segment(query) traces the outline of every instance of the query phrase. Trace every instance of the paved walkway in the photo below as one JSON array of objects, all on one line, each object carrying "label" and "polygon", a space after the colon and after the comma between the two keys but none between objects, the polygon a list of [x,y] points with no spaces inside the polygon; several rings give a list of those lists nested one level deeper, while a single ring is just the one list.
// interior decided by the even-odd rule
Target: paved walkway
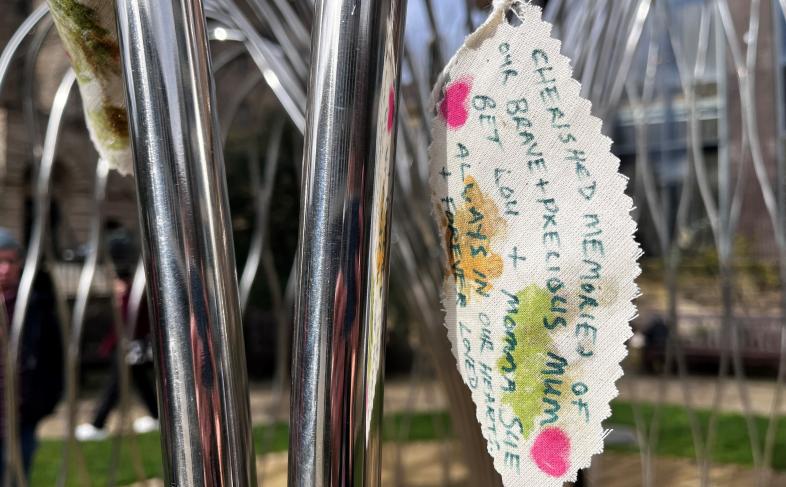
[{"label": "paved walkway", "polygon": [[[400,412],[407,410],[424,411],[438,411],[447,409],[447,403],[440,386],[432,382],[425,382],[419,385],[414,394],[410,385],[402,381],[392,381],[385,386],[385,413]],[[275,392],[268,384],[252,384],[250,394],[250,406],[253,424],[265,424],[274,419],[284,421],[288,420],[289,395]],[[66,406],[61,403],[55,413],[42,422],[38,429],[42,438],[63,438],[66,432]],[[77,424],[91,421],[97,399],[94,394],[78,401],[77,412]],[[129,414],[132,419],[148,414],[132,389],[132,394]],[[108,421],[108,428],[113,431],[118,425],[118,415],[115,409]]]},{"label": "paved walkway", "polygon": [[[594,459],[589,480],[591,486],[614,487],[643,487],[641,459],[637,454],[604,453]],[[680,487],[698,487],[700,483],[699,471],[695,463],[688,459],[668,458],[655,458],[654,467],[654,476],[651,480],[651,485],[657,486]],[[764,484],[758,484],[757,472],[751,468],[734,465],[713,465],[710,476],[710,482],[713,487],[753,487],[757,485],[765,485],[774,487],[786,486],[786,473],[770,473]]]},{"label": "paved walkway", "polygon": [[[461,457],[451,450],[452,446],[435,443],[408,443],[401,450],[401,467],[397,468],[395,448],[382,448],[382,486],[435,487],[449,486],[454,487],[471,487],[466,484],[466,469],[461,462],[455,460]],[[287,487],[287,454],[283,452],[257,457],[257,470],[260,487]],[[134,483],[132,487],[165,487],[161,480],[156,479],[143,483]],[[446,453],[451,460],[447,470],[443,469],[442,457]]]},{"label": "paved walkway", "polygon": [[[444,481],[447,474],[453,487],[466,487],[466,471],[456,445],[433,442],[403,444],[399,447],[388,443],[383,450],[383,485],[425,487],[447,485]],[[606,453],[595,458],[591,472],[590,485],[606,487],[643,487],[641,459],[637,454]],[[385,385],[385,412],[445,410],[447,406],[445,397],[437,384],[430,382],[420,384],[415,394],[407,382],[395,381]],[[652,402],[660,400],[668,404],[684,404],[684,390],[679,380],[627,376],[618,383],[621,400]],[[654,463],[655,482],[651,485],[675,487],[699,486],[699,472],[691,459],[657,458]],[[253,423],[258,424],[273,420],[286,420],[288,413],[288,397],[274,393],[268,385],[252,385],[250,396]],[[757,478],[754,469],[732,465],[719,465],[712,468],[712,486],[724,487],[755,486]],[[287,453],[276,453],[258,457],[258,471],[265,487],[286,486]],[[775,388],[773,380],[753,380],[746,383],[752,409],[756,414],[768,414]],[[713,402],[716,381],[713,377],[692,377],[686,382],[695,408],[710,408]],[[743,408],[740,390],[733,378],[726,381],[721,409],[727,412],[741,412]],[[62,437],[65,432],[65,411],[62,405],[60,411],[42,424],[41,432],[44,437]],[[79,402],[79,421],[87,421],[92,413],[94,398],[88,397]],[[767,485],[786,486],[786,474],[774,474]],[[134,399],[131,414],[132,418],[146,414],[140,404]],[[159,481],[152,481],[147,484],[154,487],[162,485]],[[112,416],[109,427],[115,427],[117,418]],[[401,464],[397,467],[396,456],[401,454]],[[781,409],[782,414],[786,414],[786,404]]]},{"label": "paved walkway", "polygon": [[[686,405],[685,388],[689,392],[693,408],[702,409],[711,409],[715,398],[717,379],[711,376],[689,377],[683,382],[675,378],[662,379],[658,377],[648,376],[631,377],[627,375],[618,382],[619,398],[624,401],[653,403],[661,401],[666,404],[679,405]],[[775,380],[749,379],[744,382],[744,388],[752,413],[769,416],[775,394]],[[743,392],[734,378],[730,377],[725,379],[719,409],[724,412],[740,412],[744,411],[743,400]],[[784,387],[779,411],[781,415],[786,414],[786,387]]]},{"label": "paved walkway", "polygon": [[[383,448],[382,471],[382,486],[440,487],[449,485],[453,487],[469,487],[466,477],[467,472],[458,453],[450,450],[454,446],[435,443],[409,443],[401,448],[402,463],[397,469],[396,448]],[[587,483],[593,487],[643,487],[642,472],[639,455],[633,454],[606,453],[595,458]],[[698,470],[689,459],[657,458],[654,465],[654,475],[651,485],[674,487],[696,487],[700,485]],[[277,453],[258,458],[256,465],[262,487],[286,487],[287,467],[287,453]],[[758,484],[754,469],[730,465],[714,466],[711,472],[711,486],[716,487],[752,487]],[[776,487],[786,485],[786,474],[779,473],[770,476],[763,485]],[[164,487],[159,479],[147,482],[147,487]],[[443,467],[442,460],[446,452],[451,460],[447,471]],[[133,487],[143,487],[142,483]]]},{"label": "paved walkway", "polygon": [[[419,385],[414,395],[410,385],[402,381],[391,381],[385,387],[385,412],[446,410],[447,402],[440,386],[433,382],[425,382]],[[617,383],[620,393],[619,399],[626,401],[656,402],[662,400],[665,404],[686,405],[683,385],[678,379],[670,378],[665,380],[650,376],[636,377],[626,376]],[[288,420],[288,396],[275,393],[269,385],[255,384],[251,388],[250,401],[253,424],[269,423],[272,419]],[[774,380],[747,380],[746,385],[751,409],[755,414],[769,415],[775,391]],[[713,403],[716,384],[714,376],[688,377],[686,383],[694,408],[710,409]],[[725,412],[743,412],[743,405],[741,392],[734,378],[726,379],[720,409]],[[65,435],[65,407],[61,404],[57,412],[41,424],[40,433],[44,438],[59,438]],[[78,423],[90,421],[95,404],[95,397],[89,397],[78,402]],[[135,418],[147,414],[132,392],[131,418]],[[780,413],[786,416],[786,390],[784,390]],[[110,416],[109,427],[116,428],[117,414]]]}]

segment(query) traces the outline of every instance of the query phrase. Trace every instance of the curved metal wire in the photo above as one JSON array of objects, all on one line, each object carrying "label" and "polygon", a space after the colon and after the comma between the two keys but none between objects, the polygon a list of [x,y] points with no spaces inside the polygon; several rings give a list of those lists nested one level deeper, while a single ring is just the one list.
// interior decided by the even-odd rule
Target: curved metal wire
[{"label": "curved metal wire", "polygon": [[80,348],[85,318],[88,302],[95,277],[102,237],[102,212],[106,195],[106,187],[109,169],[107,161],[99,160],[96,166],[94,193],[94,209],[91,219],[87,258],[82,268],[71,320],[71,326],[66,345],[66,390],[67,440],[64,444],[63,456],[61,464],[61,477],[58,485],[65,485],[68,477],[68,469],[71,452],[75,452],[78,447],[75,435],[77,416],[77,405],[79,381],[78,376],[80,360]]},{"label": "curved metal wire", "polygon": [[[263,179],[259,176],[258,157],[249,157],[250,182],[254,196],[255,223],[248,255],[240,280],[240,297],[241,309],[247,309],[248,300],[253,283],[258,271],[266,243],[270,210],[270,203],[272,196],[283,134],[284,122],[280,119],[273,127],[268,142],[268,149],[265,160],[265,174]],[[278,288],[277,284],[271,282],[270,286]],[[285,325],[281,321],[278,326]]]},{"label": "curved metal wire", "polygon": [[236,28],[244,33],[247,37],[246,47],[271,90],[274,92],[282,106],[299,130],[303,131],[305,126],[305,91],[290,68],[276,53],[274,46],[270,41],[265,40],[253,26],[251,22],[235,4],[228,0],[214,0],[216,5],[227,15],[227,20],[231,20]]},{"label": "curved metal wire", "polygon": [[14,33],[0,55],[0,93],[3,90],[6,77],[9,72],[11,64],[22,44],[30,33],[36,28],[48,13],[48,5],[42,4],[29,16],[25,20]]},{"label": "curved metal wire", "polygon": [[41,145],[42,141],[39,137],[40,129],[35,101],[36,77],[36,62],[44,43],[54,27],[51,16],[44,17],[25,54],[24,65],[24,95],[23,100],[26,124],[29,133],[33,135],[33,139],[30,143],[33,160],[40,160],[42,147]]},{"label": "curved metal wire", "polygon": [[[129,294],[126,316],[121,315],[121,305],[113,288],[110,300],[112,308],[112,324],[117,340],[115,351],[115,357],[118,374],[118,396],[119,408],[118,427],[113,439],[108,476],[108,485],[115,486],[117,481],[116,474],[119,466],[122,443],[125,438],[129,439],[130,454],[132,467],[139,483],[144,484],[148,477],[144,467],[141,451],[135,434],[128,434],[128,425],[127,420],[130,408],[130,365],[127,359],[127,355],[130,349],[130,344],[135,335],[141,304],[144,297],[145,280],[143,263],[140,258],[136,269]],[[114,264],[108,251],[107,245],[101,245],[98,250],[104,263],[106,281],[113,284],[117,276]]]},{"label": "curved metal wire", "polygon": [[10,463],[15,471],[17,485],[27,485],[22,471],[19,453],[19,441],[17,424],[16,393],[18,386],[18,376],[17,371],[22,335],[24,331],[26,314],[30,299],[34,280],[37,274],[43,250],[45,233],[49,217],[51,177],[63,113],[76,79],[73,70],[69,70],[61,82],[54,99],[43,148],[41,163],[38,170],[35,192],[35,215],[30,244],[27,252],[10,330],[7,359],[5,369],[7,376],[4,382],[6,403],[5,413],[6,441]]}]

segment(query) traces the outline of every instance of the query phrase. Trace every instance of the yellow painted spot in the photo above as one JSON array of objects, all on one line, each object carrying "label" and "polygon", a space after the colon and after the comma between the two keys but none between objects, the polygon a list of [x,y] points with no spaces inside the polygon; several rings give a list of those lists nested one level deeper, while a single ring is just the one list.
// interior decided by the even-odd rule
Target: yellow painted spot
[{"label": "yellow painted spot", "polygon": [[493,280],[501,276],[503,269],[502,257],[491,249],[495,240],[503,235],[506,229],[506,222],[500,215],[500,211],[493,199],[483,193],[474,177],[468,175],[464,180],[464,188],[459,205],[452,219],[448,216],[445,235],[449,258],[450,271],[456,280],[457,293],[468,301],[476,296],[486,296],[493,288]]}]

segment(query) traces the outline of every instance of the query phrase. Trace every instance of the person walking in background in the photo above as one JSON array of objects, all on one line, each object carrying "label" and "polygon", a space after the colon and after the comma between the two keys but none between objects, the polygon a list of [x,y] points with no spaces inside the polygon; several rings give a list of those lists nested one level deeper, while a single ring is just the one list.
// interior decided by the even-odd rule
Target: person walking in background
[{"label": "person walking in background", "polygon": [[[21,456],[25,472],[28,477],[37,445],[36,428],[40,421],[54,410],[62,395],[63,389],[63,344],[60,327],[55,311],[56,307],[51,280],[48,275],[42,272],[35,278],[25,318],[23,334],[21,338],[18,369],[19,375],[18,412]],[[13,320],[23,263],[23,248],[8,229],[0,228],[0,312],[5,312],[9,328]],[[0,455],[4,455],[5,423],[5,400],[4,396],[6,375],[5,366],[7,350],[2,350],[0,361]],[[8,337],[10,329],[2,330]],[[0,463],[0,476],[4,467]]]},{"label": "person walking in background", "polygon": [[[150,330],[145,300],[143,300],[137,315],[136,323],[129,323],[129,305],[132,282],[138,253],[129,232],[121,227],[115,227],[108,236],[109,253],[115,266],[116,276],[113,285],[113,290],[124,324],[128,329],[133,328],[133,338],[125,358],[130,367],[131,379],[150,415],[137,418],[132,425],[136,433],[145,433],[159,429],[155,388],[150,377],[152,365],[152,352],[150,342]],[[110,378],[98,404],[92,422],[79,425],[75,431],[75,436],[82,441],[94,441],[106,438],[108,433],[105,427],[109,415],[117,404],[119,397],[119,374],[116,359],[112,356],[119,340],[112,325],[100,346],[100,354],[112,362],[112,370]]]}]

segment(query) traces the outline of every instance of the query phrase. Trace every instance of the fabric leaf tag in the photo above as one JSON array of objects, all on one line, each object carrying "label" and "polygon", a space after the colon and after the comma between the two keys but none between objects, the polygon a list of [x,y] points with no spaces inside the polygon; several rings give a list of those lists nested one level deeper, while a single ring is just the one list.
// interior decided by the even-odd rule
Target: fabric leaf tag
[{"label": "fabric leaf tag", "polygon": [[434,214],[443,241],[445,275],[443,286],[445,322],[458,368],[471,391],[484,438],[505,486],[558,486],[575,479],[577,470],[589,466],[592,455],[603,450],[603,422],[610,414],[609,402],[617,395],[615,381],[623,374],[619,363],[626,355],[625,341],[632,335],[628,321],[634,317],[640,249],[633,237],[636,226],[630,215],[632,201],[623,193],[628,180],[618,172],[619,160],[610,153],[611,140],[601,133],[601,121],[590,114],[590,102],[580,97],[580,84],[572,78],[569,60],[560,53],[560,42],[550,37],[551,25],[542,20],[539,7],[519,2],[502,2],[467,40],[443,72],[432,95],[433,124],[430,157]]}]

